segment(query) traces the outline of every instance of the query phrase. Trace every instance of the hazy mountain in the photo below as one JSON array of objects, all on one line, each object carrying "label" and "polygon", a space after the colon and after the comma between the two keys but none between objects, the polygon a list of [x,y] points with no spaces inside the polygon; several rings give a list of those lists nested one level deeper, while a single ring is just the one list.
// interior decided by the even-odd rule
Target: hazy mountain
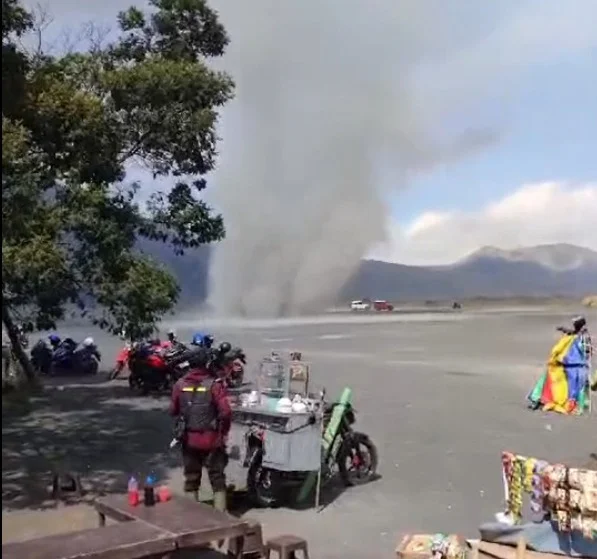
[{"label": "hazy mountain", "polygon": [[508,251],[492,247],[484,247],[459,262],[449,266],[431,267],[409,266],[369,260],[365,260],[358,271],[343,289],[342,298],[347,299],[366,297],[392,299],[439,299],[483,296],[489,297],[540,296],[577,296],[595,292],[597,288],[597,252],[586,248],[562,244],[531,247]]},{"label": "hazy mountain", "polygon": [[[509,251],[491,247],[484,247],[458,262],[448,266],[412,266],[364,259],[359,269],[346,284],[339,295],[341,301],[364,298],[399,300],[447,299],[470,297],[482,297],[581,296],[597,291],[597,252],[586,248],[564,244],[555,244],[523,248]],[[183,256],[175,256],[169,247],[157,243],[143,243],[142,248],[169,267],[179,280],[182,289],[181,304],[198,303],[207,296],[209,262],[211,247],[204,247],[188,252]]]},{"label": "hazy mountain", "polygon": [[511,262],[533,262],[554,270],[563,271],[597,266],[597,252],[587,248],[562,243],[520,248],[510,251],[488,246],[482,248],[470,255],[466,260],[484,258],[496,258]]}]

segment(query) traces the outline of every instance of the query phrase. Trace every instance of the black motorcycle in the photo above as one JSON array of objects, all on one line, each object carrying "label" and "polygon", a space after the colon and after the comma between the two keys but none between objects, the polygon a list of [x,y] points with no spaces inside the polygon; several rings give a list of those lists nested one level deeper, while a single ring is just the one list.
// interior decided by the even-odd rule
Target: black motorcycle
[{"label": "black motorcycle", "polygon": [[[322,484],[328,483],[337,473],[345,487],[366,483],[375,478],[378,464],[378,453],[376,447],[367,434],[354,431],[353,426],[356,420],[355,411],[350,404],[331,403],[324,406],[324,431],[327,426],[336,407],[343,404],[344,409],[337,433],[326,451],[322,453]],[[250,497],[257,506],[266,507],[277,506],[291,494],[293,487],[301,486],[308,474],[304,472],[287,472],[263,467],[264,445],[264,431],[259,428],[251,428],[246,435],[246,453],[245,466],[248,466],[247,486]]]}]

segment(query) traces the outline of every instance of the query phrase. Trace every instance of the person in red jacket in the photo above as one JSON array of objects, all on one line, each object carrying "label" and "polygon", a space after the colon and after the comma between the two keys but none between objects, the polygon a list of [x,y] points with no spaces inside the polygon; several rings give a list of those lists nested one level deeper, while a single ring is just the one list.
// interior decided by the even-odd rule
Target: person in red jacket
[{"label": "person in red jacket", "polygon": [[[226,449],[227,437],[231,426],[232,414],[225,383],[216,376],[215,371],[207,370],[203,363],[201,367],[194,368],[178,381],[173,389],[169,412],[172,416],[182,419],[184,428],[181,442],[184,476],[184,491],[191,493],[198,499],[202,473],[204,466],[207,471],[214,495],[214,507],[222,511],[226,511],[226,483],[225,470],[228,459]],[[230,366],[226,355],[221,355],[218,361],[218,367]]]}]

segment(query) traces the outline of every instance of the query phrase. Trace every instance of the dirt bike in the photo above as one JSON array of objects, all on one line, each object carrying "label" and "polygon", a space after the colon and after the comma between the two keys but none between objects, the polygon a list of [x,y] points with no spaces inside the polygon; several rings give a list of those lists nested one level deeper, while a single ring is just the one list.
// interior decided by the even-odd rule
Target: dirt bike
[{"label": "dirt bike", "polygon": [[[329,448],[335,451],[322,453],[322,484],[326,483],[338,475],[343,484],[347,487],[368,482],[375,478],[378,464],[378,450],[368,435],[354,430],[353,426],[356,421],[355,411],[350,404],[330,403],[324,407],[324,430],[330,420],[334,409],[341,404],[345,406],[338,430]],[[264,451],[264,432],[259,428],[252,428],[246,433],[246,453],[245,465],[248,466],[247,481],[248,492],[251,499],[257,506],[266,507],[278,506],[289,493],[288,489],[303,483],[308,474],[304,472],[283,472],[262,466]]]}]

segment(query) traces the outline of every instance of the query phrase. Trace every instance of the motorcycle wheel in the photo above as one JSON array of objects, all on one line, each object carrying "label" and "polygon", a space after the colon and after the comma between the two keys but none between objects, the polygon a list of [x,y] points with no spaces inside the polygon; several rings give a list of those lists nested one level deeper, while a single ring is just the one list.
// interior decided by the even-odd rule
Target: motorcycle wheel
[{"label": "motorcycle wheel", "polygon": [[249,496],[255,505],[262,508],[270,508],[279,506],[280,502],[280,478],[279,473],[273,470],[262,467],[263,454],[263,450],[257,450],[255,455],[251,461],[247,476],[247,487]]},{"label": "motorcycle wheel", "polygon": [[376,474],[378,463],[378,454],[377,449],[374,444],[365,433],[354,432],[351,437],[345,440],[339,450],[337,460],[340,477],[344,485],[348,487],[365,483],[371,481]]},{"label": "motorcycle wheel", "polygon": [[130,389],[134,391],[139,391],[142,395],[146,395],[148,392],[144,382],[136,375],[130,374],[128,380]]}]

